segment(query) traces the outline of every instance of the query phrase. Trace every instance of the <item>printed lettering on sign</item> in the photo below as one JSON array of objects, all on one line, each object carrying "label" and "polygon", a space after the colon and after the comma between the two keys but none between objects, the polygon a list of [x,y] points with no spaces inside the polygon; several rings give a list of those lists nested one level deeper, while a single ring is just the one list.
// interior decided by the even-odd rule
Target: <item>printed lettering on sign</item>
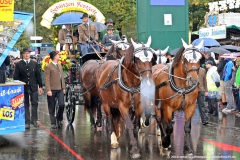
[{"label": "printed lettering on sign", "polygon": [[14,117],[15,111],[8,108],[1,108],[0,111],[0,119],[7,120],[9,120],[13,121],[14,119]]}]

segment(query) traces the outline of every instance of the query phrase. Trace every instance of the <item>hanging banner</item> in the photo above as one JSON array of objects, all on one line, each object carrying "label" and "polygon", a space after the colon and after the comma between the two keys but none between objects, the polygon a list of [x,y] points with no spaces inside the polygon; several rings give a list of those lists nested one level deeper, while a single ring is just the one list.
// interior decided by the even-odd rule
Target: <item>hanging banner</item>
[{"label": "hanging banner", "polygon": [[14,15],[14,0],[0,0],[0,21],[13,21]]},{"label": "hanging banner", "polygon": [[[87,13],[90,15],[94,15],[96,17],[96,21],[104,23],[105,22],[105,18],[101,12],[94,6],[91,4],[84,1],[78,0],[64,0],[66,1],[61,1],[56,3],[47,9],[45,13],[42,16],[43,19],[42,20],[40,24],[45,27],[49,29],[51,28],[51,23],[53,20],[54,14],[56,13],[60,14],[59,13],[69,12],[73,11]],[[81,18],[80,16],[79,18]]]},{"label": "hanging banner", "polygon": [[[20,37],[23,32],[26,28],[28,24],[31,20],[33,18],[33,14],[31,13],[22,12],[14,11],[14,21],[10,22],[1,22],[0,20],[0,26],[2,26],[2,30],[0,30],[0,52],[3,53],[1,57],[0,58],[0,67],[8,55],[11,50],[12,52],[12,49]],[[1,3],[1,0],[0,1]]]}]

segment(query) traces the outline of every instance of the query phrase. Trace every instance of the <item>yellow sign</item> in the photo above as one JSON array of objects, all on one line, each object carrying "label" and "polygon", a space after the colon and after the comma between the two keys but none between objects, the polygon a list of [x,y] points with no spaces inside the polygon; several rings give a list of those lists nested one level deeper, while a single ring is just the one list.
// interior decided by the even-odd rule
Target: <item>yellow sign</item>
[{"label": "yellow sign", "polygon": [[15,110],[13,110],[6,108],[0,108],[0,119],[7,120],[12,120],[13,121],[14,120]]},{"label": "yellow sign", "polygon": [[14,15],[14,0],[0,0],[0,21],[13,21]]}]

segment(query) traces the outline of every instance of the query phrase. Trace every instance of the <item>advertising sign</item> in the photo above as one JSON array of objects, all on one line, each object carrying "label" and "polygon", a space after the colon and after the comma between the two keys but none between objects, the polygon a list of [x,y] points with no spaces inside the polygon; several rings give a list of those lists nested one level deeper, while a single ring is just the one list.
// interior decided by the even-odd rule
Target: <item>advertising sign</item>
[{"label": "advertising sign", "polygon": [[18,132],[25,131],[25,118],[24,99],[24,86],[22,85],[7,85],[3,86],[0,86],[0,135],[5,134]]},{"label": "advertising sign", "polygon": [[225,39],[226,37],[226,26],[219,26],[215,27],[203,28],[199,30],[199,38],[206,38],[221,39]]},{"label": "advertising sign", "polygon": [[78,0],[65,0],[56,3],[49,7],[46,11],[42,16],[42,20],[40,24],[45,27],[50,29],[51,27],[51,23],[53,20],[54,14],[57,13],[62,13],[66,12],[77,11],[85,13],[88,13],[89,15],[93,15],[96,17],[96,21],[99,22],[105,22],[105,18],[104,16],[96,7],[89,3],[84,1]]},{"label": "advertising sign", "polygon": [[[26,28],[31,19],[32,19],[33,15],[32,13],[28,13],[24,12],[14,11],[14,21],[10,22],[2,21],[0,21],[0,28],[2,27],[2,29],[0,29],[0,53],[1,52],[3,53],[1,57],[0,58],[0,66],[1,66],[7,56],[12,49],[23,32]],[[2,0],[0,0],[1,3]],[[2,16],[0,16],[0,17],[4,17]]]},{"label": "advertising sign", "polygon": [[152,5],[165,5],[169,6],[170,5],[178,5],[176,6],[181,5],[185,5],[185,0],[151,0],[150,3]]},{"label": "advertising sign", "polygon": [[0,0],[0,16],[1,14],[0,19],[0,21],[13,21],[14,13],[13,15],[14,11],[14,0]]}]

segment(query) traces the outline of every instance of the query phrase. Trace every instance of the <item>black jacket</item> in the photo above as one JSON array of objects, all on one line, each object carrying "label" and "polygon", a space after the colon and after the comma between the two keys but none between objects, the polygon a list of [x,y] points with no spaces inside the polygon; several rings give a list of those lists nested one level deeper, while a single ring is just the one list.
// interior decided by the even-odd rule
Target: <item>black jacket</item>
[{"label": "black jacket", "polygon": [[42,84],[41,75],[38,63],[34,61],[30,60],[30,61],[27,67],[25,60],[21,60],[16,64],[15,69],[14,76],[14,80],[19,80],[26,83],[25,87],[24,85],[24,90],[27,91],[30,89],[32,90],[30,91],[37,91],[38,89],[38,85],[41,89],[42,88]]},{"label": "black jacket", "polygon": [[[3,63],[0,67],[0,83],[5,83],[6,79],[6,72],[5,74],[6,70],[6,65],[7,67],[10,63],[10,58],[11,57],[7,56]],[[1,53],[0,55],[1,57]]]},{"label": "black jacket", "polygon": [[218,65],[217,66],[217,70],[219,74],[220,78],[222,77],[224,66],[225,68],[226,62],[223,58],[223,60],[220,60]]}]

